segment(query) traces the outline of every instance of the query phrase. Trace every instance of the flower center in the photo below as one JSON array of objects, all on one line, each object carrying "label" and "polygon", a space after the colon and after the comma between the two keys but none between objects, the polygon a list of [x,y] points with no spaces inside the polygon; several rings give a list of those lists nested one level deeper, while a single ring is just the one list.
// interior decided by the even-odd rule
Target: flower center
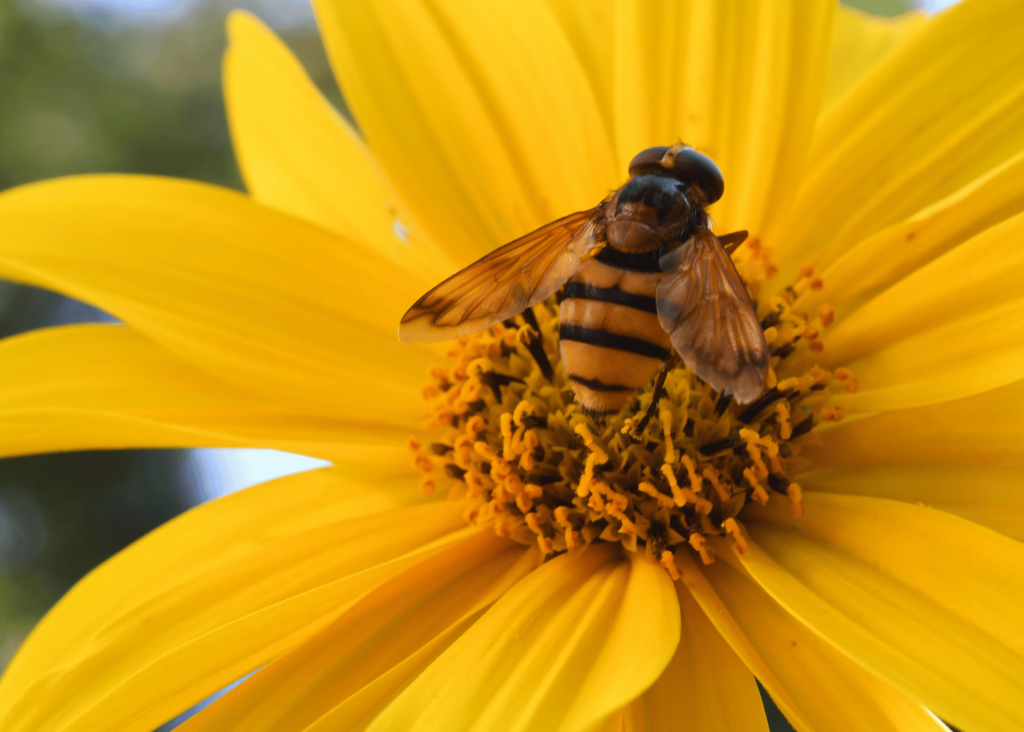
[{"label": "flower center", "polygon": [[[842,420],[842,410],[824,405],[831,389],[857,390],[857,381],[847,369],[828,370],[815,366],[780,379],[776,374],[793,372],[787,363],[800,348],[812,354],[823,350],[817,335],[834,320],[831,308],[823,304],[811,318],[790,308],[799,292],[822,285],[806,265],[798,281],[770,300],[762,325],[772,356],[766,392],[752,404],[740,405],[714,391],[684,366],[666,367],[617,414],[596,420],[573,401],[573,390],[558,356],[558,305],[556,297],[511,321],[453,342],[449,364],[434,366],[423,394],[432,407],[424,425],[432,439],[409,438],[424,492],[447,488],[450,498],[466,502],[465,519],[474,524],[493,521],[496,533],[526,544],[536,543],[547,556],[597,541],[618,542],[629,552],[641,549],[658,558],[674,578],[679,576],[672,554],[686,547],[710,564],[714,557],[708,536],[732,535],[740,552],[746,548],[737,520],[747,503],[786,500],[797,517],[802,513],[800,486],[790,478],[799,467],[800,439],[821,422]],[[738,267],[754,296],[771,270],[766,250],[755,241]]]}]

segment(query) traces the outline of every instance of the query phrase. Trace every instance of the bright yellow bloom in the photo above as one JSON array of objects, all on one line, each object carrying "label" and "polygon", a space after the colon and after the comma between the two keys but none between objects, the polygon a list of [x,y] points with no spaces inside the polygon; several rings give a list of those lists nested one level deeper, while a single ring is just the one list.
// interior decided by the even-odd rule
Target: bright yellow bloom
[{"label": "bright yellow bloom", "polygon": [[[1017,490],[1024,459],[1024,46],[1017,0],[970,0],[932,19],[874,20],[819,2],[412,1],[322,0],[316,6],[328,52],[362,134],[329,107],[282,44],[249,15],[232,15],[224,82],[232,130],[249,197],[197,183],[130,176],[72,177],[0,194],[0,275],[60,291],[102,307],[127,325],[61,327],[0,343],[0,451],[5,455],[108,447],[265,446],[331,459],[336,466],[281,479],[199,507],[148,536],[86,577],[40,623],[0,681],[0,728],[7,732],[147,732],[252,670],[260,671],[185,725],[186,730],[766,730],[755,675],[798,730],[939,730],[926,708],[968,732],[1024,728],[1024,491]],[[619,183],[637,150],[681,139],[710,153],[725,173],[726,195],[712,211],[718,232],[748,229],[759,242],[736,255],[763,309],[780,313],[774,342],[795,344],[774,375],[788,396],[744,428],[734,406],[717,415],[709,394],[678,370],[642,449],[574,415],[562,393],[540,383],[517,331],[495,331],[441,347],[401,346],[394,334],[403,309],[454,268],[555,217],[593,205]],[[520,479],[559,454],[573,471],[554,510],[553,488]],[[486,390],[488,368],[518,374],[527,384]],[[736,441],[725,458],[700,453],[718,429]],[[624,489],[627,450],[644,459],[642,479]],[[552,409],[542,434],[527,435],[537,405]],[[549,340],[551,309],[537,308]]]}]

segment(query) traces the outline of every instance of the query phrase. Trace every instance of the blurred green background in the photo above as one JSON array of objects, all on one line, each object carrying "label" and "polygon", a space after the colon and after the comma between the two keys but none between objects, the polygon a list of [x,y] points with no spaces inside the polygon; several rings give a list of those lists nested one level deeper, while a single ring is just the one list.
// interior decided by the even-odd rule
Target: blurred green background
[{"label": "blurred green background", "polygon": [[[62,175],[92,172],[129,172],[179,176],[241,189],[241,182],[232,154],[220,87],[220,58],[225,45],[224,18],[231,7],[245,7],[269,22],[297,54],[321,89],[337,104],[341,104],[308,7],[300,0],[250,0],[246,3],[217,0],[0,0],[0,189]],[[33,624],[76,580],[108,556],[189,506],[251,483],[304,466],[261,451],[115,451],[37,456],[0,460],[0,671]],[[102,312],[55,294],[0,281],[0,338],[46,326],[109,319]],[[862,0],[848,3],[879,14],[895,14],[909,8],[908,0]],[[772,729],[789,729],[777,715]]]}]

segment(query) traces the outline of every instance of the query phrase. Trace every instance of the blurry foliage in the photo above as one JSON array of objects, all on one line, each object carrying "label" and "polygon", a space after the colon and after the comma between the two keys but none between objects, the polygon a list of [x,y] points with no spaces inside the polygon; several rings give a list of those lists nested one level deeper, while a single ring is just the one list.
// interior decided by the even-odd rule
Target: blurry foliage
[{"label": "blurry foliage", "polygon": [[[77,173],[102,172],[145,173],[191,178],[241,189],[242,185],[232,155],[220,85],[220,58],[225,45],[224,20],[229,6],[211,2],[200,5],[180,23],[168,26],[125,25],[95,12],[83,22],[75,16],[22,0],[0,0],[0,159],[0,189],[40,179]],[[310,25],[282,32],[320,86],[332,90],[334,85],[315,29]]]},{"label": "blurry foliage", "polygon": [[895,16],[913,9],[919,5],[911,0],[843,0],[843,4],[848,6],[857,8],[871,14],[886,16]]},{"label": "blurry foliage", "polygon": [[[91,172],[145,172],[195,178],[241,188],[232,158],[219,87],[217,55],[223,43],[221,29],[192,24],[168,30],[142,27],[127,32],[83,25],[72,18],[41,9],[36,13],[52,16],[47,23],[25,13],[17,4],[9,2],[0,30],[0,94],[5,101],[0,110],[0,186],[5,187],[54,176]],[[166,37],[180,35],[174,42]]]},{"label": "blurry foliage", "polygon": [[73,583],[92,568],[142,535],[181,512],[192,503],[193,493],[183,482],[184,451],[112,451],[72,453],[14,458],[0,461],[0,668],[4,667],[31,626]]}]

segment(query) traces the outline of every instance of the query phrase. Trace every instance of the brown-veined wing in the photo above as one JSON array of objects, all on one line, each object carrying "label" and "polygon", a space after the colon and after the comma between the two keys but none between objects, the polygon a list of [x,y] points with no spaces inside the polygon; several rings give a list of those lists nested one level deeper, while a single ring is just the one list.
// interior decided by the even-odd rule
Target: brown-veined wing
[{"label": "brown-veined wing", "polygon": [[497,249],[436,286],[417,301],[403,317],[398,331],[399,339],[404,342],[431,342],[450,339],[479,331],[522,312],[528,307],[546,299],[578,272],[583,257],[604,240],[604,228],[599,216],[600,207],[563,217]]},{"label": "brown-veined wing", "polygon": [[709,229],[701,228],[693,237],[661,259],[661,267],[668,273],[659,285],[656,294],[658,315],[662,327],[669,334],[674,347],[692,371],[718,391],[732,394],[738,403],[751,403],[763,390],[768,375],[769,351],[757,316],[746,289],[733,263],[719,241]]}]

